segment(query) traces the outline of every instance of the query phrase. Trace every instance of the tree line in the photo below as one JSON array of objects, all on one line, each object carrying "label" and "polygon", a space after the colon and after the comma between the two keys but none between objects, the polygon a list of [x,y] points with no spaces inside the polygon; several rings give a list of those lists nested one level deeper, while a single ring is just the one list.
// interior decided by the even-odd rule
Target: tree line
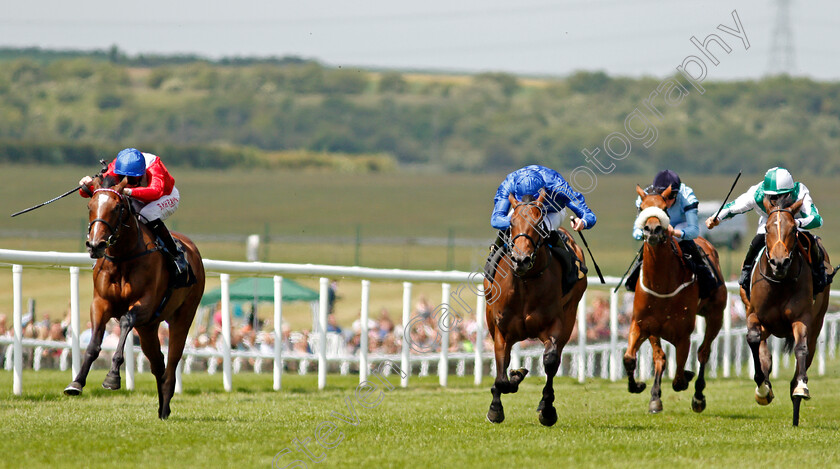
[{"label": "tree line", "polygon": [[[341,167],[353,170],[391,170],[400,165],[460,171],[497,171],[537,162],[563,170],[587,164],[584,151],[604,146],[606,137],[624,128],[626,120],[664,79],[613,77],[601,72],[579,72],[563,78],[528,78],[498,72],[461,76],[334,67],[294,57],[259,59],[237,58],[212,61],[193,56],[127,56],[114,47],[107,51],[49,51],[38,49],[0,49],[0,160],[90,164],[91,154],[111,154],[128,144],[166,155],[175,164],[222,168],[233,166]],[[663,107],[655,117],[656,139],[649,147],[634,139],[632,155],[614,164],[614,172],[649,172],[665,166],[693,172],[757,172],[781,163],[802,172],[837,173],[840,169],[840,83],[779,76],[752,81],[704,82],[705,93],[687,93],[678,106]]]}]

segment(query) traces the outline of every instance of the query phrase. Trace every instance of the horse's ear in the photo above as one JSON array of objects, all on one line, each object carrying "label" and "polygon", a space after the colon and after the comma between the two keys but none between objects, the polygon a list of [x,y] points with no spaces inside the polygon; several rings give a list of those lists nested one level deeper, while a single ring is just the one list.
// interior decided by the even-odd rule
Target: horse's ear
[{"label": "horse's ear", "polygon": [[804,201],[804,199],[800,199],[795,202],[788,207],[793,215],[797,214],[800,210]]},{"label": "horse's ear", "polygon": [[517,204],[518,202],[512,193],[509,196],[509,201],[511,205],[512,206],[518,205]]},{"label": "horse's ear", "polygon": [[764,207],[766,213],[768,213],[772,210],[773,206],[768,196],[765,195],[765,196],[762,201],[762,203]]},{"label": "horse's ear", "polygon": [[541,188],[539,197],[537,199],[537,203],[539,204],[543,204],[544,201],[546,196],[546,192],[543,188],[542,190]]},{"label": "horse's ear", "polygon": [[641,186],[637,184],[636,187],[636,191],[639,196],[643,198],[647,195],[641,187]]},{"label": "horse's ear", "polygon": [[670,186],[664,190],[661,195],[664,199],[668,199],[668,198],[672,192],[672,187]]},{"label": "horse's ear", "polygon": [[128,182],[128,178],[123,178],[123,180],[118,183],[114,188],[118,193],[122,194],[124,189]]}]

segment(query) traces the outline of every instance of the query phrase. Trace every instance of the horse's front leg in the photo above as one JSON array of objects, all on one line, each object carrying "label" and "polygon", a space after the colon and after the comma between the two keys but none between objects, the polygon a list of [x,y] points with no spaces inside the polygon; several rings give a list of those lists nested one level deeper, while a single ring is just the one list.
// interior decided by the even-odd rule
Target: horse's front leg
[{"label": "horse's front leg", "polygon": [[545,348],[543,356],[543,362],[546,375],[546,382],[542,394],[542,398],[538,406],[537,410],[540,422],[545,426],[551,426],[555,424],[557,420],[557,414],[553,403],[555,399],[555,394],[553,388],[553,380],[559,368],[561,357],[562,346],[558,345],[559,341],[557,334],[552,334],[545,343]]},{"label": "horse's front leg", "polygon": [[810,396],[807,384],[808,380],[807,375],[807,367],[809,355],[809,349],[807,341],[808,337],[807,326],[802,322],[795,322],[793,325],[793,333],[795,342],[794,349],[794,353],[796,360],[796,372],[790,384],[791,393],[791,397],[793,404],[793,426],[798,426],[799,422],[799,412],[802,399],[809,400]]},{"label": "horse's front leg", "polygon": [[[137,308],[132,306],[120,319],[120,338],[115,352],[112,358],[112,364],[110,370],[102,384],[103,388],[111,390],[118,390],[121,386],[120,368],[124,362],[124,349],[127,339],[131,333],[136,321],[137,313]],[[133,347],[133,341],[128,345]]]},{"label": "horse's front leg", "polygon": [[92,365],[99,355],[101,351],[101,345],[107,323],[111,316],[107,303],[103,300],[95,298],[91,305],[91,316],[92,332],[90,341],[86,349],[85,358],[77,375],[74,380],[65,388],[64,394],[73,396],[81,394],[82,390],[86,383],[86,379]]},{"label": "horse's front leg", "polygon": [[666,357],[661,345],[660,338],[651,336],[649,339],[652,349],[652,354],[655,372],[653,385],[651,391],[651,397],[649,405],[649,413],[660,413],[663,409],[661,398],[661,379],[666,367]]},{"label": "horse's front leg", "polygon": [[637,361],[636,359],[638,351],[642,344],[641,331],[634,314],[634,318],[631,323],[628,338],[628,346],[624,355],[623,361],[628,380],[628,391],[632,393],[641,393],[646,387],[645,382],[637,383],[635,380],[635,372]]},{"label": "horse's front leg", "polygon": [[774,395],[771,384],[769,380],[769,376],[772,369],[772,360],[766,342],[766,334],[762,333],[762,328],[755,314],[749,314],[747,318],[748,326],[747,341],[752,353],[754,364],[754,380],[756,384],[755,396],[756,402],[760,405],[767,405],[774,399]]}]

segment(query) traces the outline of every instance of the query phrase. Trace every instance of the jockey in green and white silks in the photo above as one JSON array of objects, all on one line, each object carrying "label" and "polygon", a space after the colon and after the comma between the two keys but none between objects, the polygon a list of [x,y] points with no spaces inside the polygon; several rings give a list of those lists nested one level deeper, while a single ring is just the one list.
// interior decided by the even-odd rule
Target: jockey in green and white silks
[{"label": "jockey in green and white silks", "polygon": [[[676,238],[682,251],[686,266],[696,274],[699,282],[701,298],[705,298],[718,285],[718,280],[705,261],[704,256],[693,240],[699,236],[698,213],[699,202],[692,188],[682,182],[678,174],[671,170],[662,170],[654,176],[653,184],[644,190],[648,194],[661,194],[670,186],[672,190],[666,202],[666,213],[670,221],[669,234]],[[634,291],[641,267],[642,261],[641,253],[639,259],[633,267],[625,285],[628,290]],[[633,237],[639,241],[643,238],[642,229],[634,226]],[[636,198],[636,208],[640,209],[641,197]]]},{"label": "jockey in green and white silks", "polygon": [[[777,198],[789,195],[792,203],[799,200],[803,201],[800,211],[794,215],[799,230],[812,237],[806,230],[822,227],[823,221],[807,187],[802,182],[795,182],[789,171],[780,167],[774,167],[767,171],[763,181],[751,187],[744,193],[731,202],[725,205],[717,220],[713,216],[706,220],[706,225],[711,229],[721,221],[754,209],[760,215],[756,235],[750,244],[743,265],[739,283],[744,287],[748,282],[755,259],[759,252],[765,245],[765,227],[768,215],[765,210],[763,202],[765,196],[773,200]],[[814,262],[812,266],[815,281],[814,295],[825,287],[825,271],[822,260],[821,249],[816,249],[820,262]]]}]

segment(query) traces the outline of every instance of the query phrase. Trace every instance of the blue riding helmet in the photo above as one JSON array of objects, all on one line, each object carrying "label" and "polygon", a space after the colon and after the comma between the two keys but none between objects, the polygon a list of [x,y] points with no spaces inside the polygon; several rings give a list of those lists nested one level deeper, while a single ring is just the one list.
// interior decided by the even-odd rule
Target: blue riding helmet
[{"label": "blue riding helmet", "polygon": [[661,193],[670,186],[673,192],[679,191],[681,185],[681,181],[677,173],[671,170],[663,170],[656,174],[653,183],[656,192]]},{"label": "blue riding helmet", "polygon": [[526,195],[530,195],[536,199],[539,195],[540,190],[545,187],[545,182],[541,175],[537,172],[528,170],[519,174],[514,182],[514,195],[519,201]]},{"label": "blue riding helmet", "polygon": [[144,175],[146,170],[146,165],[145,158],[141,152],[134,148],[127,148],[119,152],[116,159],[114,172],[119,175],[134,177],[139,177]]}]

